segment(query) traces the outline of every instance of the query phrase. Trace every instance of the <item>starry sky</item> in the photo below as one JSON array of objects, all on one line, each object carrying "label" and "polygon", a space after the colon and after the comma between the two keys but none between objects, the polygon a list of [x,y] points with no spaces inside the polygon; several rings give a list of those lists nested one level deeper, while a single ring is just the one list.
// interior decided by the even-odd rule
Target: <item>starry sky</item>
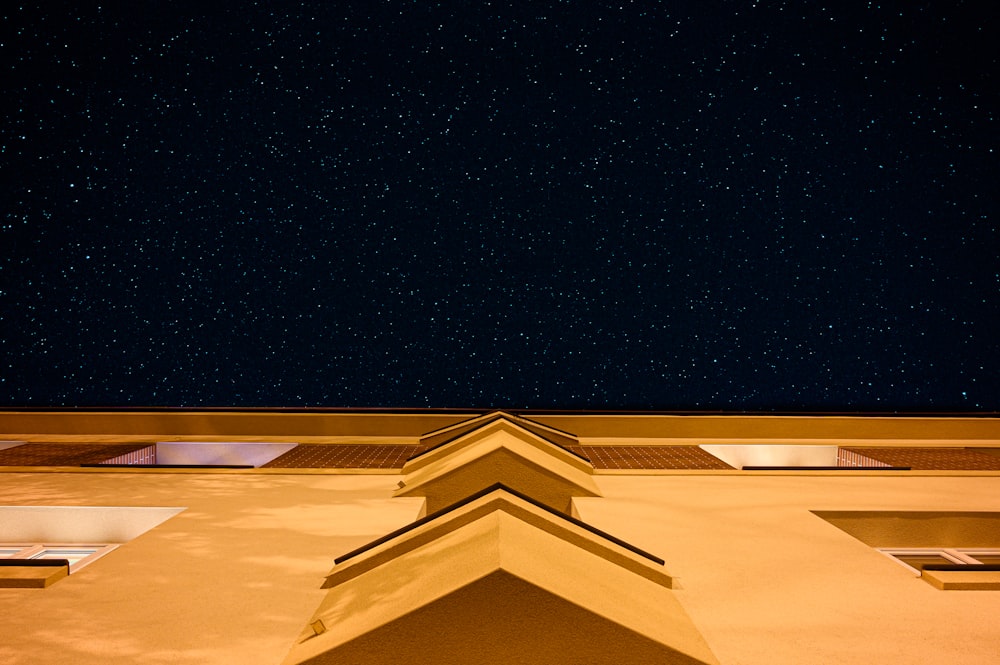
[{"label": "starry sky", "polygon": [[789,411],[988,412],[1000,409],[1000,231],[997,215],[998,16],[991,2],[750,1],[365,2],[36,3],[0,10],[2,225],[0,229],[0,406],[342,406]]}]

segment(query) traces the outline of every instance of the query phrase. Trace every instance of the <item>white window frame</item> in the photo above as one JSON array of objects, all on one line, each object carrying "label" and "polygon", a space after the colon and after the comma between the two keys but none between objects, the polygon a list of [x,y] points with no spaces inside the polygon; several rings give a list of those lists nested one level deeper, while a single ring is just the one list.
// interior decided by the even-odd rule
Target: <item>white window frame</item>
[{"label": "white window frame", "polygon": [[905,556],[938,555],[957,565],[984,565],[974,558],[977,554],[983,555],[1000,556],[1000,549],[980,548],[875,548],[880,552],[899,565],[904,567],[916,576],[921,576],[922,572],[899,559],[899,555]]},{"label": "white window frame", "polygon": [[40,544],[0,543],[0,550],[9,550],[18,549],[15,554],[0,554],[0,558],[9,559],[22,559],[27,560],[38,559],[49,550],[68,549],[95,549],[95,551],[75,561],[69,563],[69,573],[74,573],[117,548],[118,544],[96,543],[44,543]]}]

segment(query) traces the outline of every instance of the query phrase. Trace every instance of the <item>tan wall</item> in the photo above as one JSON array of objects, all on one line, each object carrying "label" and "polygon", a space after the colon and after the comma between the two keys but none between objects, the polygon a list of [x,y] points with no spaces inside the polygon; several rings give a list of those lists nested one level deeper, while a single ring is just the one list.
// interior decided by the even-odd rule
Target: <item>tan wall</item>
[{"label": "tan wall", "polygon": [[874,477],[718,475],[714,476],[597,477],[604,498],[574,498],[581,518],[659,556],[682,587],[675,592],[721,663],[770,665],[898,663],[936,665],[945,662],[990,665],[1000,662],[1000,591],[939,591],[885,556],[810,512],[814,510],[901,510],[1000,511],[1000,477]]},{"label": "tan wall", "polygon": [[[399,476],[91,472],[74,474],[0,473],[0,505],[72,505],[187,506],[187,510],[48,589],[0,589],[0,663],[23,664],[148,663],[270,665],[281,661],[324,597],[321,585],[333,558],[411,521],[419,511],[420,499],[390,498]],[[901,510],[1000,511],[1000,476],[902,477],[730,473],[717,475],[597,476],[604,498],[575,499],[582,519],[666,560],[666,570],[680,581],[676,595],[722,664],[738,665],[956,662],[992,665],[998,662],[1000,591],[939,591],[810,511]]]},{"label": "tan wall", "polygon": [[270,665],[280,663],[325,593],[320,588],[336,557],[413,520],[423,500],[390,498],[395,476],[357,476],[115,473],[47,474],[0,474],[0,505],[187,506],[187,510],[47,589],[0,589],[0,663],[15,665],[138,663]]}]

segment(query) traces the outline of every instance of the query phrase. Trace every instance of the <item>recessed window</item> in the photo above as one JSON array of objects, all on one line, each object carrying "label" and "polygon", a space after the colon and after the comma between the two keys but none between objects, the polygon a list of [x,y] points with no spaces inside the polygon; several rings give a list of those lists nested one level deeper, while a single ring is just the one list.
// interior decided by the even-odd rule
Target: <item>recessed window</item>
[{"label": "recessed window", "polygon": [[816,515],[885,555],[914,576],[940,590],[970,591],[975,590],[1000,591],[1000,512],[966,511],[811,511]]},{"label": "recessed window", "polygon": [[160,442],[95,464],[82,464],[87,467],[102,466],[179,467],[207,467],[252,468],[260,467],[295,448],[297,443],[263,442]]},{"label": "recessed window", "polygon": [[77,571],[115,549],[118,545],[112,544],[1,544],[0,549],[0,558],[23,560],[67,560],[69,564],[69,573]]},{"label": "recessed window", "polygon": [[0,588],[47,588],[69,573],[75,572],[183,511],[182,507],[40,506],[0,506]]},{"label": "recessed window", "polygon": [[904,470],[904,467],[894,467],[864,455],[833,445],[799,444],[703,444],[698,447],[736,469],[765,471],[806,469],[821,470]]}]

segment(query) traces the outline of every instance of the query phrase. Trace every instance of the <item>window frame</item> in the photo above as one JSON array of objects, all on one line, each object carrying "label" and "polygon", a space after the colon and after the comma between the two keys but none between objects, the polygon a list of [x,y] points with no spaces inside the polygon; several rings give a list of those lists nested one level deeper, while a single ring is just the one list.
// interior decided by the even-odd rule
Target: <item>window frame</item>
[{"label": "window frame", "polygon": [[[118,548],[119,544],[99,543],[63,543],[47,542],[26,544],[18,543],[0,543],[0,550],[12,550],[16,547],[18,551],[11,555],[4,555],[0,554],[0,558],[7,560],[40,560],[49,550],[70,549],[94,549],[94,551],[74,561],[69,561],[68,570],[70,574],[78,571],[114,550]],[[67,558],[55,556],[50,558]]]},{"label": "window frame", "polygon": [[986,548],[959,548],[930,547],[926,548],[877,548],[875,549],[899,565],[904,567],[917,577],[922,576],[922,570],[916,568],[898,558],[898,556],[906,556],[935,555],[943,557],[951,563],[957,565],[986,565],[974,558],[978,554],[983,555],[1000,556],[1000,549]]}]

